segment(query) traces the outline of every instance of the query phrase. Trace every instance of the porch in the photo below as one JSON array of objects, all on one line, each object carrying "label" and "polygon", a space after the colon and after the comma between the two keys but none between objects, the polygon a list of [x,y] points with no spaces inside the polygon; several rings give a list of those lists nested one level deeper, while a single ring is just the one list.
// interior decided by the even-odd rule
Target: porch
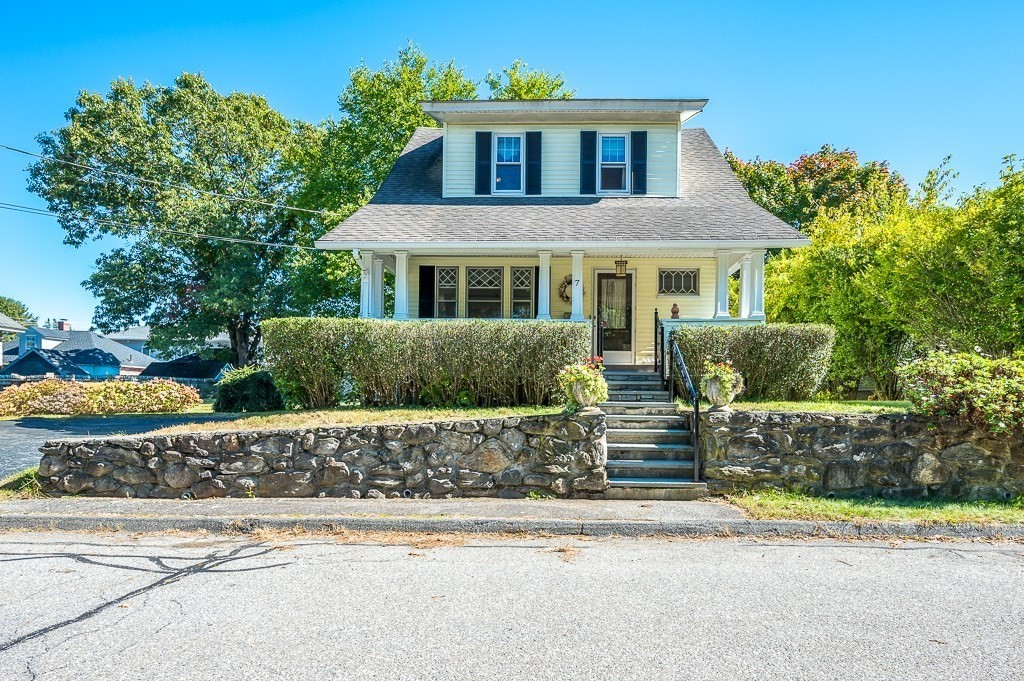
[{"label": "porch", "polygon": [[[730,249],[653,252],[649,250],[610,253],[603,249],[571,250],[446,250],[359,250],[354,252],[361,269],[360,317],[385,318],[384,295],[386,273],[393,276],[394,320],[460,318],[562,320],[572,322],[590,322],[603,331],[595,340],[595,351],[603,352],[609,365],[647,365],[655,363],[655,309],[659,312],[666,331],[684,324],[749,324],[764,323],[764,249]],[[730,315],[729,278],[739,272],[738,316]]]}]

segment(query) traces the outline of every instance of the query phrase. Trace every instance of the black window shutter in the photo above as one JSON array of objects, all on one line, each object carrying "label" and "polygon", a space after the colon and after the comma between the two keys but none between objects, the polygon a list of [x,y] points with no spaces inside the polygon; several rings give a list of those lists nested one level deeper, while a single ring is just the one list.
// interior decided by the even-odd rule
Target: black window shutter
[{"label": "black window shutter", "polygon": [[475,186],[475,195],[487,195],[491,194],[491,149],[492,151],[491,133],[484,131],[476,131],[476,138]]},{"label": "black window shutter", "polygon": [[647,193],[647,131],[633,131],[631,134],[631,171],[632,177],[631,188],[631,193],[642,195]]},{"label": "black window shutter", "polygon": [[542,155],[541,132],[537,131],[535,132],[526,132],[525,136],[526,148],[526,182],[525,193],[528,195],[541,195],[541,161]]},{"label": "black window shutter", "polygon": [[434,318],[435,314],[435,266],[425,265],[419,266],[419,318]]},{"label": "black window shutter", "polygon": [[597,131],[580,131],[580,195],[596,195],[597,153]]},{"label": "black window shutter", "polygon": [[534,299],[533,303],[534,317],[535,319],[538,315],[539,293],[539,273],[540,267],[535,265],[534,270]]}]

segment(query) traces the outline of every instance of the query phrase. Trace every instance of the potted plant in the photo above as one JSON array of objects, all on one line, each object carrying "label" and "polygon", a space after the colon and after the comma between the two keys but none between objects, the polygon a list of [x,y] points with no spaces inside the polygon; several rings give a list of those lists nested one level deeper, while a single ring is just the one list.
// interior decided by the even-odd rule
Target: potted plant
[{"label": "potted plant", "polygon": [[744,385],[742,375],[726,362],[705,362],[701,383],[701,391],[712,405],[713,409],[726,410],[737,394],[742,392]]},{"label": "potted plant", "polygon": [[557,379],[560,386],[565,394],[567,403],[567,409],[575,411],[580,408],[589,408],[608,399],[608,391],[607,384],[603,376],[604,367],[602,357],[594,356],[577,363],[565,366],[558,374]]}]

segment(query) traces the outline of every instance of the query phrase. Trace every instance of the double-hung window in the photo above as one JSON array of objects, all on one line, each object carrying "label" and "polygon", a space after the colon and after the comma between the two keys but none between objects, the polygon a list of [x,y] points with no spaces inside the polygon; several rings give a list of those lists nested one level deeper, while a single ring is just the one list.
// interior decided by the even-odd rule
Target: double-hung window
[{"label": "double-hung window", "polygon": [[497,193],[510,193],[519,194],[523,193],[524,179],[524,165],[523,161],[524,135],[520,134],[494,134],[494,162],[492,175],[493,181],[492,192]]},{"label": "double-hung window", "polygon": [[437,267],[435,278],[435,318],[457,318],[458,280],[458,267]]},{"label": "double-hung window", "polygon": [[513,267],[511,271],[512,289],[512,305],[511,318],[526,319],[535,317],[534,303],[535,289],[535,269],[531,267]]},{"label": "double-hung window", "polygon": [[599,145],[598,192],[603,193],[628,193],[628,178],[627,167],[628,163],[627,138],[626,134],[599,134]]},{"label": "double-hung window", "polygon": [[499,267],[481,267],[474,268],[470,267],[466,269],[467,285],[467,317],[474,318],[502,318],[502,289],[503,269]]}]

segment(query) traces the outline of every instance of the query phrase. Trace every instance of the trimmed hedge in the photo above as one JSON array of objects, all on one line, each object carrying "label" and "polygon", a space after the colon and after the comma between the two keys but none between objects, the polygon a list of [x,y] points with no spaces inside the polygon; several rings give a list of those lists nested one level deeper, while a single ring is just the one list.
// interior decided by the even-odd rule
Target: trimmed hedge
[{"label": "trimmed hedge", "polygon": [[583,361],[591,352],[591,329],[585,324],[539,321],[481,320],[412,321],[327,318],[288,318],[267,320],[262,326],[267,367],[288,402],[308,408],[330,407],[345,399],[357,399],[366,404],[386,405],[405,404],[499,406],[549,403],[560,394],[555,377],[565,365]]},{"label": "trimmed hedge", "polygon": [[176,413],[201,403],[202,399],[195,388],[164,379],[155,379],[144,382],[119,381],[81,382],[51,379],[8,387],[0,392],[0,416],[63,415],[132,413]]},{"label": "trimmed hedge", "polygon": [[285,408],[284,399],[275,385],[269,372],[248,366],[227,371],[222,379],[217,382],[216,398],[213,407],[215,412],[256,412],[279,411]]},{"label": "trimmed hedge", "polygon": [[685,326],[674,329],[672,333],[686,362],[695,385],[700,385],[705,362],[727,362],[742,374],[746,386],[744,394],[749,399],[794,400],[809,399],[817,393],[828,371],[835,337],[834,328],[824,325],[800,324],[762,324],[758,325],[725,325]]},{"label": "trimmed hedge", "polygon": [[999,432],[1024,428],[1024,356],[1012,358],[991,358],[971,353],[948,353],[937,351],[901,366],[897,371],[903,383],[904,393],[918,412],[933,418],[947,418]]}]

